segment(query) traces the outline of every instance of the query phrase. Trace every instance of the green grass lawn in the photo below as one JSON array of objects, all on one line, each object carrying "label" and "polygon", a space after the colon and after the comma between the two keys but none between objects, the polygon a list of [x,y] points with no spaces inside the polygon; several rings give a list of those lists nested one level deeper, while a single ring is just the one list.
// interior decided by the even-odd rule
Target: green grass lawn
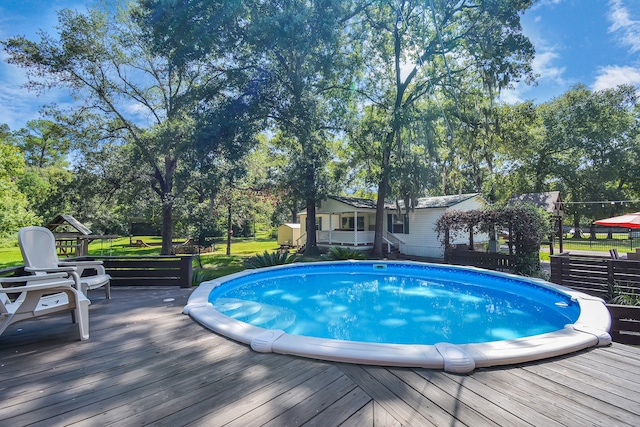
[{"label": "green grass lawn", "polygon": [[19,247],[15,246],[10,247],[0,247],[0,269],[4,268],[23,264],[23,260],[20,251]]},{"label": "green grass lawn", "polygon": [[279,247],[275,238],[254,238],[243,239],[233,238],[231,246],[231,254],[226,256],[226,241],[215,243],[214,252],[207,253],[194,257],[194,281],[198,283],[241,271],[245,269],[244,264],[245,259],[254,255],[264,253],[264,251],[270,252],[277,251]]}]

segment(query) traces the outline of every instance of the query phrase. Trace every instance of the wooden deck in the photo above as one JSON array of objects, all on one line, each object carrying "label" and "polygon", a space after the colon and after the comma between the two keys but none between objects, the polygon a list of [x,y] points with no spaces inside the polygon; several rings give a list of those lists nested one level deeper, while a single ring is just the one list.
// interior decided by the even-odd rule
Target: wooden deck
[{"label": "wooden deck", "polygon": [[323,362],[288,356],[253,352],[247,347],[207,331],[181,312],[191,290],[176,288],[113,288],[111,300],[105,300],[100,291],[91,291],[91,339],[77,342],[68,314],[19,323],[0,337],[0,426],[118,425],[287,426],[537,426],[640,426],[640,348],[617,344],[547,361],[497,369],[480,369],[468,376],[421,369],[388,368]]}]

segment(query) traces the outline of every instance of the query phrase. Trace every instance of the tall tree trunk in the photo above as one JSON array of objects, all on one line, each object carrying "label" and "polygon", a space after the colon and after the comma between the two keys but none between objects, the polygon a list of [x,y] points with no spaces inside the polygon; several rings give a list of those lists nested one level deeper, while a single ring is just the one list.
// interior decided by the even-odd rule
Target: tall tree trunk
[{"label": "tall tree trunk", "polygon": [[384,217],[385,211],[385,201],[389,183],[390,171],[390,157],[393,138],[393,134],[390,134],[386,139],[386,143],[383,154],[382,165],[382,173],[380,181],[378,185],[378,197],[376,207],[376,221],[375,228],[374,245],[372,255],[373,257],[382,258],[383,256],[383,245],[384,227],[386,222]]},{"label": "tall tree trunk", "polygon": [[316,200],[311,198],[307,199],[306,208],[307,212],[306,225],[306,244],[304,254],[307,256],[315,256],[319,255],[319,249],[317,244],[316,233]]},{"label": "tall tree trunk", "polygon": [[232,224],[232,205],[230,201],[228,205],[227,220],[227,240],[226,255],[231,255],[231,238],[233,233]]},{"label": "tall tree trunk", "polygon": [[172,212],[174,203],[173,190],[173,175],[176,168],[177,160],[169,156],[165,156],[164,161],[164,177],[159,168],[155,168],[155,177],[158,183],[159,191],[155,190],[161,196],[162,206],[162,244],[161,255],[174,255],[173,244]]},{"label": "tall tree trunk", "polygon": [[309,165],[307,168],[305,188],[308,195],[306,198],[306,208],[307,212],[306,227],[307,236],[306,237],[306,244],[304,254],[307,256],[317,256],[320,252],[317,244],[316,231],[316,199],[317,192],[315,189],[315,170],[314,165]]},{"label": "tall tree trunk", "polygon": [[161,230],[162,238],[162,244],[161,255],[173,255],[172,234],[172,218],[173,198],[170,196],[166,196],[166,192],[162,202],[162,226]]},{"label": "tall tree trunk", "polygon": [[293,199],[291,209],[291,221],[292,223],[296,223],[298,220],[298,201],[297,199]]}]

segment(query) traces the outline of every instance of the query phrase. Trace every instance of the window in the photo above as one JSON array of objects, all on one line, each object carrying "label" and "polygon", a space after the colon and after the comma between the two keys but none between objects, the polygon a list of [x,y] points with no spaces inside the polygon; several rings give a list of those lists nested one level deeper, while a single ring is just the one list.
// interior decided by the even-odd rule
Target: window
[{"label": "window", "polygon": [[[342,229],[353,230],[354,228],[354,217],[342,217],[342,221],[341,226]],[[357,219],[358,231],[364,231],[365,220],[364,216],[358,216]]]},{"label": "window", "polygon": [[395,234],[409,234],[409,219],[408,215],[404,214],[388,214],[387,221],[388,228],[388,232]]}]

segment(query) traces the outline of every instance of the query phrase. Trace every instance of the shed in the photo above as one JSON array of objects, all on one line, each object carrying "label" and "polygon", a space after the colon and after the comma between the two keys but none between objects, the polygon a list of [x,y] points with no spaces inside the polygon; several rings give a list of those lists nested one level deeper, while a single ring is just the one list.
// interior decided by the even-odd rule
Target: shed
[{"label": "shed", "polygon": [[516,195],[510,198],[508,204],[512,205],[516,203],[528,203],[544,209],[555,217],[564,217],[564,206],[559,191],[549,191],[551,192],[532,193]]},{"label": "shed", "polygon": [[301,233],[301,225],[298,223],[286,223],[278,227],[278,244],[281,246],[293,246],[297,245],[297,241],[300,237]]},{"label": "shed", "polygon": [[53,232],[56,240],[56,245],[59,255],[66,256],[84,256],[88,254],[88,246],[91,241],[101,239],[112,239],[117,238],[117,235],[93,235],[91,230],[71,215],[62,214],[57,216],[44,227]]}]

